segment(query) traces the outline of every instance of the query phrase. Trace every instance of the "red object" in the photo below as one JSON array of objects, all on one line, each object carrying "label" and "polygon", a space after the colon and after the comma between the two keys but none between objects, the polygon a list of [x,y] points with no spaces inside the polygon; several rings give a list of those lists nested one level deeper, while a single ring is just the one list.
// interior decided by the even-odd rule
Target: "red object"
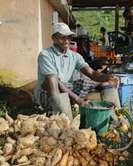
[{"label": "red object", "polygon": [[116,58],[116,55],[114,50],[111,50],[110,54],[110,58],[113,60],[117,59]]},{"label": "red object", "polygon": [[111,47],[111,45],[107,54],[108,57],[112,60],[116,60],[116,56],[115,52]]},{"label": "red object", "polygon": [[72,51],[77,52],[78,48],[77,46],[77,42],[73,41],[70,42],[70,47],[69,47]]},{"label": "red object", "polygon": [[105,50],[103,50],[103,48],[99,45],[97,44],[99,43],[94,42],[92,44],[91,42],[91,47],[90,48],[92,52],[94,52],[97,57],[106,57],[106,53],[107,54]]}]

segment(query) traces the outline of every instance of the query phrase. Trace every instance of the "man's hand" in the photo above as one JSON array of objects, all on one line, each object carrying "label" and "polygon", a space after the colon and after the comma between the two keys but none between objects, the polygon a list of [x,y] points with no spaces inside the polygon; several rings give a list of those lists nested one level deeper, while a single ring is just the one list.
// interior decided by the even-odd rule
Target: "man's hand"
[{"label": "man's hand", "polygon": [[115,76],[113,76],[109,79],[109,83],[116,88],[118,88],[120,83],[120,81],[119,77]]},{"label": "man's hand", "polygon": [[116,88],[118,88],[119,87],[120,81],[119,77],[113,76],[111,76],[108,81],[104,82],[100,85],[105,86],[106,86],[110,85]]},{"label": "man's hand", "polygon": [[80,96],[76,102],[77,104],[82,105],[88,104],[90,101],[89,99],[85,98],[80,98]]},{"label": "man's hand", "polygon": [[74,105],[76,103],[80,105],[88,104],[88,103],[90,100],[85,97],[83,98],[81,98],[69,89],[61,82],[59,80],[59,87],[61,92],[67,92],[68,93],[70,98],[71,98],[71,101]]}]

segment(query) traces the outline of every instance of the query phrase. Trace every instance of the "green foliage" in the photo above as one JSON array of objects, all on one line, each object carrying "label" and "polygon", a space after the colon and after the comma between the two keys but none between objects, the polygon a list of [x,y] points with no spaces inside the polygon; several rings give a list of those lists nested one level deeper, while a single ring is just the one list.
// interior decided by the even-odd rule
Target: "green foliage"
[{"label": "green foliage", "polygon": [[[77,23],[81,24],[88,32],[90,37],[93,39],[98,40],[100,35],[100,27],[104,26],[106,28],[107,32],[112,31],[116,30],[115,29],[115,12],[114,10],[110,11],[112,10],[107,10],[105,11],[73,11],[73,15],[74,15],[77,21]],[[119,14],[119,27],[124,26],[124,19],[122,15],[123,11],[120,11]]]},{"label": "green foliage", "polygon": [[10,112],[10,110],[7,105],[6,102],[2,101],[0,101],[0,117],[4,116],[6,112]]},{"label": "green foliage", "polygon": [[119,161],[117,165],[118,166],[129,166],[128,163],[128,161],[124,161],[126,160],[122,161]]}]

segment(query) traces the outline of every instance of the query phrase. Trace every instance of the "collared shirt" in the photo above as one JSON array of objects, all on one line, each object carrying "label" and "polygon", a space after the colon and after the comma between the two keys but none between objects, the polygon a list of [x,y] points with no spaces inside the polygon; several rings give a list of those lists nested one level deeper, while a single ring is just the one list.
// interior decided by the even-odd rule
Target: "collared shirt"
[{"label": "collared shirt", "polygon": [[44,81],[46,76],[50,74],[54,74],[63,82],[68,83],[66,82],[71,82],[71,79],[74,71],[76,70],[80,71],[80,69],[84,67],[86,64],[86,63],[83,58],[79,53],[74,52],[69,49],[67,50],[65,54],[60,52],[59,51],[55,46],[52,46],[46,49],[43,49],[40,53],[38,57],[38,78],[35,93],[35,99],[36,99],[38,103],[40,103],[39,100],[41,91],[41,87]]}]

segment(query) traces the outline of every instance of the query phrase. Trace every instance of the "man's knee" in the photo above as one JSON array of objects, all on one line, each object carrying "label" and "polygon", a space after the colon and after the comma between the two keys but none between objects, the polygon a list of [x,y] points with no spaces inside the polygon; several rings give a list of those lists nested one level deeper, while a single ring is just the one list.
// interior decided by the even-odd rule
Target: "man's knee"
[{"label": "man's knee", "polygon": [[54,94],[59,93],[58,83],[58,79],[56,75],[52,74],[51,75],[47,75],[43,84],[43,89],[47,91],[49,93],[47,94],[51,96],[52,95],[56,95]]},{"label": "man's knee", "polygon": [[52,74],[48,75],[45,77],[45,82],[49,82],[52,83],[50,82],[54,83],[58,81],[58,79],[56,75]]}]

